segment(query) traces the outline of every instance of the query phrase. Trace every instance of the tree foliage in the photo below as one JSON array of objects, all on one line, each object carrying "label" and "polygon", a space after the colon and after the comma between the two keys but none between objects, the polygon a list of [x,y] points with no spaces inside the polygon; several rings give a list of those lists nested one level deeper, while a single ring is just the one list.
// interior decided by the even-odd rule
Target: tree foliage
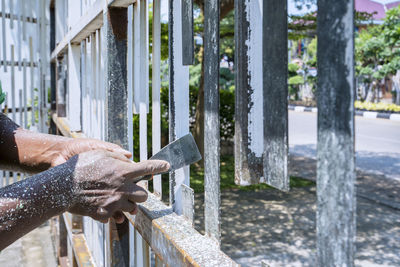
[{"label": "tree foliage", "polygon": [[399,7],[388,10],[383,24],[367,28],[360,31],[356,39],[355,44],[356,70],[357,74],[363,76],[367,82],[377,81],[394,74],[400,67],[400,5]]}]

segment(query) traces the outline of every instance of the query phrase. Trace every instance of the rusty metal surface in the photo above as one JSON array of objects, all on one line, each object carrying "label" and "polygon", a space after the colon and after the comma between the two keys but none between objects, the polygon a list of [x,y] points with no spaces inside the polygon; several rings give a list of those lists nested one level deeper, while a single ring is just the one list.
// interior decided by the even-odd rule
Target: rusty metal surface
[{"label": "rusty metal surface", "polygon": [[354,0],[340,0],[336,1],[320,0],[318,4],[318,46],[317,50],[318,64],[318,93],[317,97],[318,109],[317,177],[317,262],[319,266],[354,266],[356,223],[356,207],[354,182],[355,178],[354,127]]},{"label": "rusty metal surface", "polygon": [[160,201],[153,194],[149,193],[149,199],[144,203],[139,205],[139,213],[135,216],[125,213],[129,220],[149,244],[155,253],[167,266],[240,266],[219,249],[219,245],[211,238],[202,235],[191,227],[191,223],[181,216],[179,216],[168,207]]}]

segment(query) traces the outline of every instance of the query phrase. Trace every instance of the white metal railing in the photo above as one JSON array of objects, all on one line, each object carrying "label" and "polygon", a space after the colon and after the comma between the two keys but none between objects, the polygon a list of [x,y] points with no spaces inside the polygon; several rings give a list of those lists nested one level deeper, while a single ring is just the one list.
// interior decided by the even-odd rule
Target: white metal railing
[{"label": "white metal railing", "polygon": [[[148,16],[150,4],[148,0],[90,1],[72,1],[54,0],[56,39],[57,45],[51,53],[51,61],[58,64],[58,86],[64,84],[60,79],[67,79],[67,88],[57,87],[57,94],[65,94],[65,119],[54,115],[54,120],[61,131],[69,135],[74,132],[80,132],[89,137],[116,142],[133,152],[133,142],[139,142],[139,160],[146,160],[148,156],[147,133],[152,130],[152,152],[156,153],[161,148],[160,94],[161,26],[160,22],[161,1],[152,1],[153,29],[151,58],[152,68],[152,81],[149,80],[150,55],[149,50],[149,21]],[[219,259],[221,263],[234,263],[218,249],[218,243],[207,237],[202,236],[192,228],[192,222],[185,223],[188,214],[193,214],[193,191],[189,186],[189,166],[172,173],[173,182],[170,191],[170,208],[161,203],[162,189],[161,176],[156,176],[153,180],[154,192],[136,217],[126,214],[130,221],[129,228],[129,266],[150,266],[153,253],[156,266],[162,266],[163,262],[170,265],[174,262],[185,265],[200,263],[209,258]],[[170,23],[171,40],[169,44],[171,48],[170,63],[170,141],[189,133],[189,67],[182,64],[182,19],[181,0],[175,0],[170,3],[170,15],[174,17],[174,24]],[[82,222],[85,241],[94,263],[99,266],[116,265],[116,248],[123,240],[116,241],[114,226],[100,223],[85,217]],[[193,255],[197,251],[181,242],[180,238],[196,238],[206,247],[201,254]],[[160,207],[167,212],[163,221],[164,225],[155,225],[157,218],[152,218]],[[178,237],[179,227],[166,219],[171,212],[175,212],[174,222],[182,225],[181,233]],[[139,114],[139,129],[133,129],[132,114]],[[152,129],[147,129],[147,118],[151,104],[152,111]],[[116,125],[112,117],[116,114],[123,117],[123,125]],[[118,96],[112,95],[113,81],[118,83]],[[122,131],[123,139],[112,137],[117,131]],[[133,140],[133,131],[139,131],[139,140]],[[119,8],[120,19],[113,12],[112,7]],[[152,98],[150,103],[149,94],[149,86],[152,82]],[[127,40],[125,44],[118,43],[118,37]],[[142,187],[148,188],[147,182],[141,182]],[[126,67],[124,56],[117,53],[126,53]],[[116,57],[118,61],[117,65],[112,65]],[[159,238],[155,237],[154,232],[158,232]],[[205,257],[204,253],[209,253],[210,257]],[[114,45],[122,47],[119,51]],[[185,231],[192,232],[191,237]],[[178,228],[169,233],[174,227]]]},{"label": "white metal railing", "polygon": [[[24,1],[20,0],[12,1],[0,0],[0,17],[1,29],[0,34],[1,38],[0,43],[0,81],[2,84],[2,89],[6,96],[5,102],[1,106],[1,112],[6,114],[22,127],[37,131],[47,132],[47,111],[48,107],[47,94],[47,89],[49,85],[47,54],[49,49],[46,40],[48,28],[48,15],[45,8],[47,4],[45,0],[35,1]],[[25,177],[23,173],[0,171],[0,177],[1,181],[0,186],[4,186],[21,179]]]}]

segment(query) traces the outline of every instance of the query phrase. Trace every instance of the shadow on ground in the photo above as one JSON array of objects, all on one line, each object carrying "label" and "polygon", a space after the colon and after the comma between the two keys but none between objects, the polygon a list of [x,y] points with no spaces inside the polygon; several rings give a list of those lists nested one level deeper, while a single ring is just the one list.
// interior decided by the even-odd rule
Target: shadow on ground
[{"label": "shadow on ground", "polygon": [[[316,190],[314,186],[309,187],[295,188],[287,194],[273,189],[254,192],[248,192],[236,190],[223,191],[221,195],[222,209],[222,250],[243,266],[261,266],[261,260],[264,260],[272,266],[315,266],[316,249],[315,232]],[[356,266],[400,266],[400,214],[399,210],[381,204],[377,201],[357,196],[357,245]],[[378,197],[387,198],[387,190],[380,188],[379,184],[382,177],[364,175],[358,179],[358,187],[363,189],[365,194],[370,194],[373,190]],[[311,176],[315,174],[315,160],[297,159],[291,159],[291,175],[301,174],[299,170],[294,170],[296,166]],[[195,228],[204,234],[204,218],[203,195],[196,195],[195,212]],[[400,184],[395,184],[391,192],[400,195]],[[381,186],[389,186],[387,183]]]}]

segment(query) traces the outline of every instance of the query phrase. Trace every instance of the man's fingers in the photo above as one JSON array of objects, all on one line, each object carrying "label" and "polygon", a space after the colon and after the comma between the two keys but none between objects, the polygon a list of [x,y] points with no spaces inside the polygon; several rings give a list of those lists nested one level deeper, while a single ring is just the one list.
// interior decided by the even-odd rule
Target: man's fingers
[{"label": "man's fingers", "polygon": [[123,223],[125,219],[125,215],[120,211],[116,211],[113,215],[113,217],[116,223],[119,224]]},{"label": "man's fingers", "polygon": [[137,204],[133,202],[128,200],[127,198],[126,200],[121,202],[120,205],[120,209],[125,212],[130,212],[136,209]]},{"label": "man's fingers", "polygon": [[105,149],[111,152],[113,152],[118,153],[123,155],[128,159],[132,157],[132,153],[115,144],[110,143],[106,142],[103,142],[104,148]]},{"label": "man's fingers", "polygon": [[161,173],[166,172],[169,170],[170,166],[168,162],[161,160],[147,160],[137,163],[136,163],[129,167],[131,171],[130,174],[132,174],[128,177],[133,178],[143,176],[157,174]]},{"label": "man's fingers", "polygon": [[[144,202],[147,200],[148,196],[148,194],[146,190],[136,184],[131,181],[127,181],[124,185],[124,187],[120,190],[125,193],[124,194],[127,200],[131,202],[138,203]],[[123,210],[128,212],[131,210]]]},{"label": "man's fingers", "polygon": [[128,164],[132,164],[133,162],[120,153],[112,152],[110,151],[106,151],[107,155],[108,156],[121,161],[128,163]]}]

